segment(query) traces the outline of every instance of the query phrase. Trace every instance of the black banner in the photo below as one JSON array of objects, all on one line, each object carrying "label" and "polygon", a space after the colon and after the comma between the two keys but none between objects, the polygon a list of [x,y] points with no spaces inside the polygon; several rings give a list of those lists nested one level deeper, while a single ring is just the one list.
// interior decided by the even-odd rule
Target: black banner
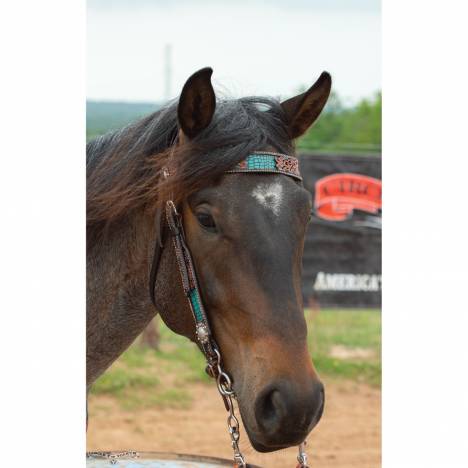
[{"label": "black banner", "polygon": [[305,306],[351,307],[380,307],[381,303],[381,160],[379,156],[310,155],[302,154],[300,158],[300,165],[305,187],[313,193],[314,205],[314,213],[306,237],[303,262],[303,293]]}]

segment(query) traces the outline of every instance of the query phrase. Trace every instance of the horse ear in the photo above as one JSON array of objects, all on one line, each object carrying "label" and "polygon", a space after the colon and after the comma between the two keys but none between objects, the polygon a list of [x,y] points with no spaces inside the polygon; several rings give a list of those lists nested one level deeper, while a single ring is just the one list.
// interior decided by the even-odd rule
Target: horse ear
[{"label": "horse ear", "polygon": [[332,80],[330,74],[324,71],[313,85],[304,93],[289,99],[281,103],[281,105],[287,117],[289,132],[292,140],[305,133],[308,128],[313,124],[320,114],[328,99],[330,93]]},{"label": "horse ear", "polygon": [[214,91],[210,79],[213,72],[211,68],[207,67],[195,72],[186,82],[182,90],[178,106],[178,118],[179,124],[184,134],[189,138],[193,138],[210,124],[216,107],[216,100]]}]

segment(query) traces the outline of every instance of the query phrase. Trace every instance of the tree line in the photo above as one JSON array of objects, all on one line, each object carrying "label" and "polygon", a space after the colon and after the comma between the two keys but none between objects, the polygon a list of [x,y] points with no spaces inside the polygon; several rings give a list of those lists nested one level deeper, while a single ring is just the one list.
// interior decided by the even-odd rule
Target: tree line
[{"label": "tree line", "polygon": [[313,126],[298,142],[298,149],[319,151],[342,152],[374,153],[381,154],[381,120],[382,96],[380,91],[369,98],[362,99],[353,106],[345,106],[341,98],[336,93],[332,93],[326,106],[318,120]]}]

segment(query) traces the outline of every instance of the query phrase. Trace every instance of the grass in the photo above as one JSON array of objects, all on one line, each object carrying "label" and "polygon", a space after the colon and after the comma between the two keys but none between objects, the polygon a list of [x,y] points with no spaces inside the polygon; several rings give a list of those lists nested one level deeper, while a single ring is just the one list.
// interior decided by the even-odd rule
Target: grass
[{"label": "grass", "polygon": [[[309,347],[315,366],[320,374],[332,377],[341,377],[355,380],[379,387],[381,383],[381,314],[379,310],[362,309],[358,310],[325,310],[315,313],[309,309],[305,311],[306,318],[308,325],[308,339]],[[332,349],[338,346],[351,351],[357,348],[368,351],[369,357],[365,358],[352,357],[345,359],[333,358]]]},{"label": "grass", "polygon": [[104,374],[96,383],[93,388],[93,392],[99,394],[109,394],[120,395],[127,389],[136,387],[143,388],[153,388],[159,384],[158,378],[152,375],[142,375],[137,373],[130,368],[128,369],[119,368],[117,367]]},{"label": "grass", "polygon": [[[117,399],[124,409],[130,409],[149,407],[165,407],[188,408],[191,402],[190,384],[194,382],[213,384],[205,372],[205,362],[203,356],[194,344],[172,332],[158,319],[161,337],[161,350],[141,349],[137,344],[132,345],[93,386],[91,393],[98,395],[109,395]],[[350,379],[380,387],[381,377],[381,315],[379,310],[338,310],[324,309],[319,312],[307,309],[305,315],[308,326],[308,345],[315,365],[321,376],[340,379]],[[350,351],[349,357],[335,357],[332,351],[337,347]],[[366,358],[354,357],[352,352],[357,349],[367,351]]]}]

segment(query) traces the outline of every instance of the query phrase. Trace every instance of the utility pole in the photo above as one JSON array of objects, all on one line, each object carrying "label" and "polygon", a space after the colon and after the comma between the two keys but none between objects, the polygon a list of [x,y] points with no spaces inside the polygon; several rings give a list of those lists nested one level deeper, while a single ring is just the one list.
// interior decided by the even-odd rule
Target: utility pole
[{"label": "utility pole", "polygon": [[171,98],[171,92],[172,70],[172,45],[166,43],[164,53],[164,100],[167,101]]}]

